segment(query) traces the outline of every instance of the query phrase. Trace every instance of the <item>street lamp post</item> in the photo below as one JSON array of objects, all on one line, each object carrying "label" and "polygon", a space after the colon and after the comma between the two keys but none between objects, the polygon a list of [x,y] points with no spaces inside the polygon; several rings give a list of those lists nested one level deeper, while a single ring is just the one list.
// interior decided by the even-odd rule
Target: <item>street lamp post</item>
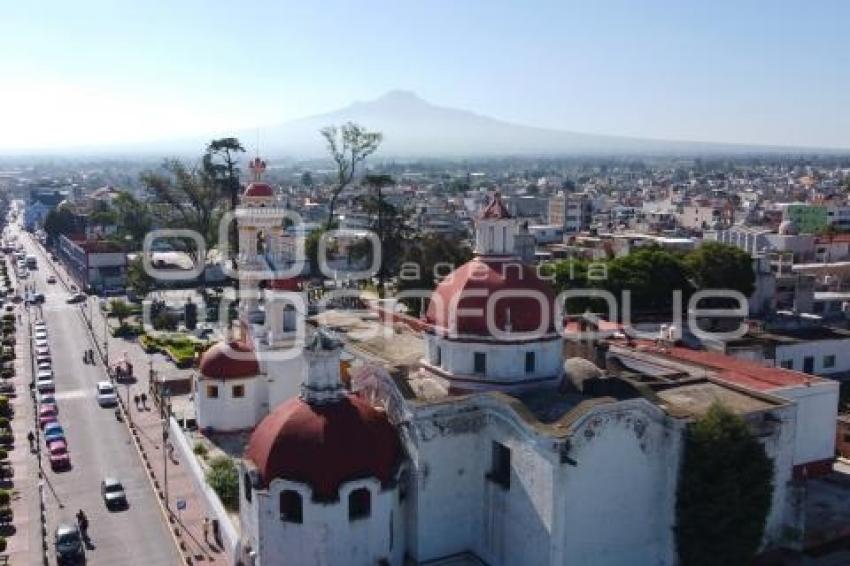
[{"label": "street lamp post", "polygon": [[109,371],[109,356],[108,333],[107,315],[102,311],[101,312],[104,323],[104,353],[105,363],[107,367],[107,371]]}]

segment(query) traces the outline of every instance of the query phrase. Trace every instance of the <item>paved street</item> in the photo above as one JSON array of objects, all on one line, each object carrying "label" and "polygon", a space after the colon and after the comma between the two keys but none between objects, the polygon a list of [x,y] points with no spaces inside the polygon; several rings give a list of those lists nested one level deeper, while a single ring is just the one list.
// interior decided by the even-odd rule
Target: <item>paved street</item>
[{"label": "paved street", "polygon": [[[105,379],[105,368],[82,363],[82,352],[93,346],[77,305],[66,305],[68,294],[60,284],[48,285],[45,280],[50,273],[44,257],[26,235],[20,237],[28,252],[39,257],[41,267],[27,279],[48,297],[41,311],[48,325],[50,346],[57,390],[56,397],[71,456],[72,470],[54,473],[46,464],[46,494],[50,534],[59,522],[72,522],[77,511],[83,508],[90,519],[89,533],[91,541],[87,555],[89,564],[145,564],[166,565],[179,564],[181,560],[137,451],[124,424],[116,420],[113,410],[99,407],[95,398],[95,382]],[[124,484],[130,506],[126,510],[111,512],[106,509],[100,495],[100,480],[106,476],[114,476]],[[35,319],[39,316],[37,307],[32,309]]]}]

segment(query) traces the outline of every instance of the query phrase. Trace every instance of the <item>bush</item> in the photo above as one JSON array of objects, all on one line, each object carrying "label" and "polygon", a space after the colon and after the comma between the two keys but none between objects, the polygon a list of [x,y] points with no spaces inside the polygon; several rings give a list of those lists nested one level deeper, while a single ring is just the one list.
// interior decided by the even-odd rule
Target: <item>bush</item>
[{"label": "bush", "polygon": [[210,467],[206,475],[207,483],[211,486],[227,509],[232,511],[238,509],[239,483],[238,471],[232,459],[225,456],[220,456],[210,461]]},{"label": "bush", "polygon": [[0,430],[9,430],[11,425],[10,420],[6,417],[0,417]]},{"label": "bush", "polygon": [[2,489],[4,490],[0,490],[0,507],[6,507],[10,504],[11,500],[11,494],[9,490]]},{"label": "bush", "polygon": [[112,330],[113,337],[127,338],[131,337],[138,336],[144,333],[143,327],[139,325],[133,325],[125,323]]},{"label": "bush", "polygon": [[5,537],[0,537],[0,553],[5,552],[7,547],[7,541]]},{"label": "bush", "polygon": [[196,442],[193,448],[193,453],[198,456],[202,458],[206,458],[208,454],[208,449],[206,445],[201,442]]}]

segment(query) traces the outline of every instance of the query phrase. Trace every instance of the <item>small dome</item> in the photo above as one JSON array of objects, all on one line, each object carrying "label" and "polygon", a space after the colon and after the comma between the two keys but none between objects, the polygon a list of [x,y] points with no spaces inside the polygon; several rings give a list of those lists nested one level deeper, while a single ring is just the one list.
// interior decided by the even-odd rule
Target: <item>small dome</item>
[{"label": "small dome", "polygon": [[267,487],[271,481],[278,478],[305,483],[312,487],[316,501],[333,501],[337,499],[340,485],[351,480],[374,477],[385,484],[390,481],[402,454],[399,438],[384,412],[374,407],[357,395],[347,394],[341,400],[324,404],[310,404],[299,398],[292,398],[281,405],[261,421],[252,434],[246,450],[246,456],[257,467],[262,484]]},{"label": "small dome", "polygon": [[[454,330],[460,334],[489,335],[487,320],[487,302],[496,292],[505,291],[517,292],[525,296],[507,296],[496,300],[493,310],[494,323],[498,329],[506,331],[508,320],[512,332],[533,332],[541,328],[544,318],[548,318],[548,324],[543,330],[548,333],[554,331],[554,307],[555,293],[550,285],[539,277],[533,268],[513,262],[488,261],[482,258],[475,258],[460,267],[443,280],[434,290],[426,315],[426,321],[439,329]],[[458,314],[464,309],[468,312],[481,312],[478,316]],[[531,295],[542,294],[542,303]]]},{"label": "small dome", "polygon": [[799,231],[797,225],[791,220],[786,220],[781,222],[778,228],[778,235],[798,235]]},{"label": "small dome", "polygon": [[275,192],[272,186],[263,182],[252,182],[247,187],[242,197],[274,197]]},{"label": "small dome", "polygon": [[214,345],[201,356],[199,367],[200,374],[204,378],[221,380],[242,378],[254,376],[259,373],[259,366],[252,349],[243,343],[234,341],[229,343],[220,342]]}]

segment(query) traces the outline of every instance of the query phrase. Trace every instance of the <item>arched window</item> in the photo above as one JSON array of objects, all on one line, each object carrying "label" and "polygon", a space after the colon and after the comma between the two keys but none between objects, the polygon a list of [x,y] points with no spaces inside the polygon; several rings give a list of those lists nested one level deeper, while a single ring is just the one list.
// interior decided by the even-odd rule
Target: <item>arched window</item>
[{"label": "arched window", "polygon": [[349,521],[367,518],[370,516],[371,510],[371,494],[367,488],[359,488],[352,491],[349,495]]},{"label": "arched window", "polygon": [[300,524],[303,522],[302,496],[296,491],[292,490],[283,490],[280,494],[280,515],[282,521]]}]

